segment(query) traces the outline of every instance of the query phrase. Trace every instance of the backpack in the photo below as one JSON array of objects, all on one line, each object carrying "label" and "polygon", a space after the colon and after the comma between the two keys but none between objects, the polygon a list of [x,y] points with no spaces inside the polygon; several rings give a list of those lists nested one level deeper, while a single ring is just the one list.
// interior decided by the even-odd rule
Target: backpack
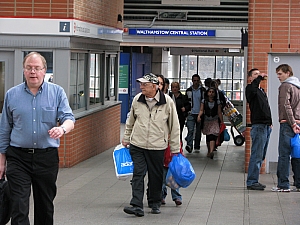
[{"label": "backpack", "polygon": [[8,223],[10,219],[11,215],[11,210],[10,197],[10,193],[8,185],[8,181],[7,181],[3,178],[1,179],[0,180],[0,225],[4,225]]}]

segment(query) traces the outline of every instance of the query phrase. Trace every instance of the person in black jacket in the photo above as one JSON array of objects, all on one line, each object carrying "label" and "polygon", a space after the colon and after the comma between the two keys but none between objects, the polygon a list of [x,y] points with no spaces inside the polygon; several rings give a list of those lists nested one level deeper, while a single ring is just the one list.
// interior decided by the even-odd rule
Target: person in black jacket
[{"label": "person in black jacket", "polygon": [[172,82],[171,85],[171,91],[169,94],[170,96],[173,100],[176,106],[180,127],[180,140],[182,143],[182,134],[185,122],[189,112],[191,108],[191,106],[186,95],[183,95],[180,91],[180,86],[178,82]]},{"label": "person in black jacket", "polygon": [[[193,85],[191,86],[186,90],[186,94],[191,105],[191,109],[187,117],[186,126],[188,131],[187,135],[185,139],[187,142],[187,144],[185,148],[187,152],[192,153],[194,147],[195,151],[199,151],[200,149],[201,133],[201,122],[197,122],[197,117],[200,110],[200,104],[204,96],[205,90],[205,88],[201,86],[200,76],[197,74],[193,74],[192,79]],[[195,136],[194,134],[195,126],[196,127]],[[193,144],[193,140],[195,137],[194,146]]]},{"label": "person in black jacket", "polygon": [[[223,123],[223,117],[221,109],[221,105],[219,100],[217,97],[217,89],[213,87],[209,87],[206,92],[205,94],[205,98],[202,100],[201,105],[200,111],[197,118],[197,121],[200,122],[200,121],[204,123],[202,132],[205,136],[206,134],[206,142],[208,150],[207,157],[213,159],[214,155],[213,151],[214,151],[216,145],[216,141],[220,132],[220,123]],[[204,118],[201,116],[204,115]]]},{"label": "person in black jacket", "polygon": [[259,178],[260,169],[263,162],[265,158],[270,136],[272,128],[272,121],[271,112],[267,96],[264,90],[260,87],[260,82],[268,75],[263,73],[261,74],[259,70],[254,68],[248,72],[248,76],[251,83],[246,86],[246,97],[251,113],[250,118],[252,126],[251,129],[251,137],[252,141],[250,161],[249,161],[247,181],[246,182],[248,190],[264,190],[266,186],[258,182]]}]

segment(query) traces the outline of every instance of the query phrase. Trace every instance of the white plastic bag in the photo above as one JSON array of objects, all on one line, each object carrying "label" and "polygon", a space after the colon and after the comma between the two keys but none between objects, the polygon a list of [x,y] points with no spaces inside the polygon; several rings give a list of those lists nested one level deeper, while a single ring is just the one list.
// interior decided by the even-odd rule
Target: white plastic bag
[{"label": "white plastic bag", "polygon": [[122,180],[126,180],[127,178],[133,174],[133,164],[130,153],[128,148],[126,148],[121,144],[120,144],[114,148],[113,157],[116,175],[118,179]]}]

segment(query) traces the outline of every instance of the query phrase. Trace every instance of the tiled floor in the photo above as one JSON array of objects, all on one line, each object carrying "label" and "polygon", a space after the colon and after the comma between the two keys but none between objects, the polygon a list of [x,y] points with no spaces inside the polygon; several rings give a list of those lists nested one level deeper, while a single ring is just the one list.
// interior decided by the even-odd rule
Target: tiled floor
[{"label": "tiled floor", "polygon": [[[196,180],[187,188],[179,190],[183,197],[183,205],[176,207],[169,194],[166,199],[167,204],[161,207],[161,214],[157,215],[150,214],[150,209],[145,206],[145,217],[137,217],[123,213],[123,207],[128,206],[131,196],[131,188],[129,180],[121,181],[116,179],[112,157],[113,148],[103,153],[73,167],[68,169],[60,169],[58,179],[58,192],[55,202],[55,225],[112,224],[150,224],[211,225],[291,225],[300,224],[300,192],[282,193],[272,193],[271,188],[276,184],[276,174],[262,174],[260,182],[267,185],[266,191],[249,191],[245,188],[244,157],[244,146],[240,147],[235,146],[232,140],[223,144],[217,151],[213,160],[206,158],[205,136],[201,143],[201,149],[199,153],[185,153],[192,164],[196,173]],[[32,212],[30,218],[32,219]]]}]

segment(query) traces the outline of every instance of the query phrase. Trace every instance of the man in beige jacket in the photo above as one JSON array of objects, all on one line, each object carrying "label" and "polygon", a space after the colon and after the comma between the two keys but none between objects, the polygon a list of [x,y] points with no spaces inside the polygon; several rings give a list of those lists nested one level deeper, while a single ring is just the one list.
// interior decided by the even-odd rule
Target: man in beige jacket
[{"label": "man in beige jacket", "polygon": [[180,128],[175,105],[172,99],[158,89],[158,79],[154,74],[150,73],[136,80],[140,83],[141,93],[137,94],[133,100],[129,116],[126,122],[125,131],[122,143],[125,147],[130,144],[130,153],[134,164],[134,168],[132,182],[132,198],[130,203],[131,207],[125,207],[124,212],[128,214],[133,214],[137,216],[144,216],[143,206],[144,186],[144,180],[145,172],[148,171],[149,194],[149,198],[153,201],[151,214],[160,214],[161,196],[163,177],[163,165],[164,151],[167,147],[169,142],[172,154],[180,153]]}]

